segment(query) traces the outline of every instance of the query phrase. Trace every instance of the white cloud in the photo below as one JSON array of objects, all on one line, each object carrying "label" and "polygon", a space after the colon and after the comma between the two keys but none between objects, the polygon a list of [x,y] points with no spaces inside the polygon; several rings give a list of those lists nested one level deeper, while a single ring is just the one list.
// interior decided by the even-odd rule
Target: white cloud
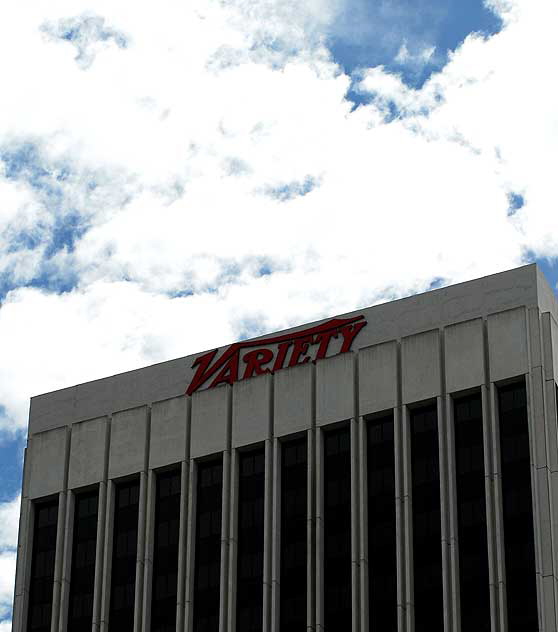
[{"label": "white cloud", "polygon": [[11,501],[0,503],[0,550],[9,548],[14,549],[17,547],[17,542],[19,518],[19,512],[21,499],[19,495]]},{"label": "white cloud", "polygon": [[436,46],[424,46],[420,48],[415,52],[411,52],[408,47],[405,40],[399,49],[399,50],[394,60],[400,64],[415,66],[423,66],[431,60],[436,50]]},{"label": "white cloud", "polygon": [[20,496],[11,501],[0,504],[0,632],[3,632],[3,627],[9,623],[4,620],[10,616],[13,600],[16,555],[19,514]]}]

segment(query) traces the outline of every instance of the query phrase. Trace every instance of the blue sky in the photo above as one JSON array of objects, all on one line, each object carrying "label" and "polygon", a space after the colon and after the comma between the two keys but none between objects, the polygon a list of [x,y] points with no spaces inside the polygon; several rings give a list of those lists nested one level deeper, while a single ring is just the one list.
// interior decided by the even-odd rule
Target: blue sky
[{"label": "blue sky", "polygon": [[[558,239],[554,165],[558,163],[558,91],[554,84],[556,3],[539,0],[326,0],[249,0],[170,2],[162,13],[146,2],[91,0],[33,0],[24,7],[0,7],[0,59],[4,59],[0,139],[0,517],[19,492],[29,396],[323,317],[537,261],[555,289],[558,284]],[[0,568],[8,578],[13,569],[15,535],[0,523]],[[7,632],[10,616],[11,580],[0,580],[0,632]]]},{"label": "blue sky", "polygon": [[[361,68],[382,65],[391,71],[401,73],[407,83],[415,87],[420,87],[434,71],[440,70],[447,62],[448,54],[456,49],[470,33],[477,32],[490,36],[502,29],[502,20],[480,0],[463,1],[459,0],[399,0],[395,2],[371,2],[367,0],[349,0],[335,26],[335,31],[330,40],[330,48],[335,58],[349,74]],[[415,64],[397,60],[398,54],[404,44],[410,54],[415,56],[425,49],[433,48],[432,56],[426,62]]]}]

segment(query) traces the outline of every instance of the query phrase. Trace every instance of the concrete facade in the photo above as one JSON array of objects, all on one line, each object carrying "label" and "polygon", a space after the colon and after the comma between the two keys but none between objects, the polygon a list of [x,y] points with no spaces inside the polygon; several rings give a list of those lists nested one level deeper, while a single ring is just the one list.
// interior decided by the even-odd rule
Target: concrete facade
[{"label": "concrete facade", "polygon": [[[26,631],[34,508],[37,500],[59,496],[51,632],[66,632],[75,491],[99,485],[99,512],[92,630],[109,630],[108,610],[115,482],[134,474],[140,476],[140,495],[134,631],[149,631],[153,551],[156,472],[176,464],[182,475],[177,611],[177,631],[192,631],[196,469],[200,458],[223,453],[223,496],[220,631],[235,632],[234,578],[236,566],[237,454],[254,443],[264,444],[266,453],[263,630],[279,632],[278,600],[280,595],[278,486],[281,440],[305,432],[308,442],[308,587],[307,630],[323,630],[323,496],[322,441],[325,428],[348,421],[351,434],[351,475],[353,632],[369,630],[366,474],[366,426],[368,417],[389,409],[394,412],[398,582],[398,632],[414,632],[414,597],[412,563],[412,529],[408,418],[413,405],[427,401],[437,402],[439,435],[442,519],[441,542],[444,579],[444,631],[460,631],[458,556],[453,468],[452,396],[478,389],[482,392],[492,632],[506,632],[506,585],[498,444],[497,387],[522,376],[527,385],[534,520],[539,631],[558,631],[558,445],[556,387],[558,380],[558,303],[536,265],[529,266],[350,313],[343,317],[364,316],[367,322],[347,353],[340,353],[341,339],[332,340],[326,358],[211,389],[205,385],[191,396],[184,394],[194,374],[193,364],[198,354],[35,397],[31,404],[20,523],[13,632]],[[281,334],[307,329],[308,324]]]}]

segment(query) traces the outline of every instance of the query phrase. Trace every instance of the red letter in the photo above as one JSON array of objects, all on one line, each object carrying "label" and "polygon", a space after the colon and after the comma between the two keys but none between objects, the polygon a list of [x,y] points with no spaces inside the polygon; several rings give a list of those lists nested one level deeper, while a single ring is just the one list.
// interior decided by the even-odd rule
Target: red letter
[{"label": "red letter", "polygon": [[278,345],[278,350],[276,359],[272,369],[272,373],[284,368],[284,362],[289,348],[292,344],[292,340],[287,342],[283,342]]},{"label": "red letter", "polygon": [[309,345],[313,343],[313,335],[297,338],[294,342],[293,351],[289,363],[289,368],[293,367],[297,365],[304,364],[310,361],[310,357],[305,357],[301,362],[300,360],[301,356],[306,355]]},{"label": "red letter", "polygon": [[209,388],[212,388],[216,386],[221,383],[227,383],[231,385],[238,380],[238,372],[239,354],[237,351],[228,361],[224,367],[219,373],[215,379],[211,384]]},{"label": "red letter", "polygon": [[339,330],[335,329],[333,330],[324,332],[317,335],[316,334],[315,343],[320,343],[316,356],[315,361],[325,358],[328,350],[329,344],[332,338],[337,338]]},{"label": "red letter", "polygon": [[242,379],[253,377],[253,375],[260,375],[271,372],[269,369],[262,369],[262,365],[269,363],[273,358],[274,355],[272,351],[268,349],[259,349],[249,352],[244,356],[243,360],[247,365]]},{"label": "red letter", "polygon": [[342,353],[350,351],[354,339],[357,335],[367,324],[367,322],[360,322],[352,325],[347,326],[341,329],[341,333],[344,340],[341,348],[340,353]]},{"label": "red letter", "polygon": [[193,364],[192,368],[198,367],[194,376],[187,390],[187,395],[191,395],[214,373],[215,365],[210,371],[208,369],[218,350],[215,350],[198,357]]}]

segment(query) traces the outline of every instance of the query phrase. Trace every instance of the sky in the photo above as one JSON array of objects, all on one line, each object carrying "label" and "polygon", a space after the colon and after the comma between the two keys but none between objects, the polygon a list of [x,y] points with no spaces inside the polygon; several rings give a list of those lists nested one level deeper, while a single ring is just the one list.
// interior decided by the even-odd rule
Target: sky
[{"label": "sky", "polygon": [[558,89],[555,79],[557,3],[553,0],[207,0],[175,1],[8,0],[0,6],[0,552],[0,632],[10,630],[19,495],[29,396],[283,328],[537,261],[555,290],[558,283],[558,209],[555,188],[558,159]]}]

